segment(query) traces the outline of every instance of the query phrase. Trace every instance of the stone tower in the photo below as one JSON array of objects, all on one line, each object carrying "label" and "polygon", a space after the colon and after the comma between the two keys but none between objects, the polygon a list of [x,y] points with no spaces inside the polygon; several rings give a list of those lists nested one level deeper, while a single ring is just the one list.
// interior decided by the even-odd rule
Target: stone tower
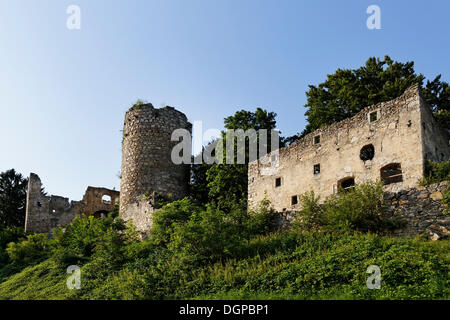
[{"label": "stone tower", "polygon": [[171,141],[172,132],[177,129],[187,129],[191,133],[192,127],[183,113],[169,106],[159,109],[154,108],[151,104],[137,104],[126,112],[123,132],[120,203],[120,211],[124,220],[132,219],[138,231],[147,232],[151,226],[152,222],[151,218],[154,207],[152,200],[155,193],[174,199],[179,199],[187,195],[189,176],[189,165],[176,165],[171,160],[172,149],[178,142]]}]

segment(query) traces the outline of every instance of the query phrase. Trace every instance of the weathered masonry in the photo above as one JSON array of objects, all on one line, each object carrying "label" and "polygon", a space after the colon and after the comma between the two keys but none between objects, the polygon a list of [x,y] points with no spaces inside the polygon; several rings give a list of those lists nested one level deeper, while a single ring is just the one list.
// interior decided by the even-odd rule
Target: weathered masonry
[{"label": "weathered masonry", "polygon": [[109,212],[113,211],[117,202],[118,202],[120,193],[117,191],[104,188],[88,187],[82,201],[71,201],[67,198],[53,195],[47,196],[42,191],[42,184],[38,175],[31,173],[29,178],[27,195],[26,208],[25,231],[35,233],[48,233],[55,227],[68,225],[76,216],[81,214],[92,215],[97,218],[105,217]]},{"label": "weathered masonry", "polygon": [[381,180],[385,182],[385,191],[394,193],[417,186],[424,173],[425,160],[441,161],[450,159],[449,133],[438,125],[433,116],[431,109],[421,96],[419,87],[415,85],[406,90],[402,96],[390,101],[367,107],[353,117],[319,129],[290,145],[249,164],[248,175],[248,194],[250,206],[253,206],[265,198],[269,200],[276,211],[281,212],[299,209],[299,195],[312,190],[323,199],[332,194],[338,193],[357,184],[370,180]]},{"label": "weathered masonry", "polygon": [[171,159],[172,149],[179,141],[171,141],[172,132],[177,129],[185,129],[191,132],[192,126],[183,113],[169,106],[159,109],[154,108],[151,103],[134,106],[126,113],[123,132],[122,151],[121,185],[120,206],[121,217],[125,220],[132,220],[137,230],[143,233],[148,232],[152,224],[152,214],[157,206],[157,198],[160,196],[175,200],[182,198],[188,194],[189,170],[189,165],[182,164],[178,165],[173,163]]}]

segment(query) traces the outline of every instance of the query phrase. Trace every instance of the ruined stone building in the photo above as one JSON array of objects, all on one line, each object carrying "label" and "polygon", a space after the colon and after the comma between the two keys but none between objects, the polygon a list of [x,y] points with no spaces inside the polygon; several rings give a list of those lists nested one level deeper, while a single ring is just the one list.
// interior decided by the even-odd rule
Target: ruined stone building
[{"label": "ruined stone building", "polygon": [[273,208],[279,212],[291,212],[299,209],[299,196],[311,190],[323,200],[330,195],[338,193],[363,182],[381,180],[385,183],[384,190],[391,193],[396,193],[417,187],[424,174],[426,160],[441,161],[450,159],[449,132],[441,128],[433,117],[431,108],[422,98],[419,87],[416,85],[406,90],[403,95],[393,100],[367,107],[351,118],[320,128],[288,146],[272,153],[261,159],[249,164],[248,175],[248,197],[250,205],[254,206],[263,199],[269,200]]},{"label": "ruined stone building", "polygon": [[297,208],[299,195],[312,190],[323,198],[360,183],[367,181],[384,180],[386,191],[398,191],[416,186],[423,175],[426,160],[442,161],[450,158],[449,133],[440,127],[433,117],[431,109],[421,97],[418,86],[414,86],[405,91],[403,95],[393,100],[365,108],[353,117],[321,128],[288,146],[270,155],[266,165],[259,161],[250,162],[248,173],[249,181],[248,188],[249,200],[255,203],[267,198],[277,211]]},{"label": "ruined stone building", "polygon": [[31,173],[29,178],[27,195],[26,208],[25,231],[36,233],[46,233],[50,232],[52,228],[69,224],[79,214],[92,215],[97,218],[103,217],[110,212],[114,210],[115,206],[119,199],[119,192],[117,191],[104,188],[88,187],[82,201],[71,201],[67,198],[53,195],[48,196],[44,194],[41,181],[38,175]]},{"label": "ruined stone building", "polygon": [[169,106],[159,109],[154,108],[151,104],[140,104],[132,107],[125,115],[122,146],[121,192],[102,188],[88,187],[86,193],[81,201],[72,201],[60,196],[48,196],[42,193],[42,184],[40,179],[36,174],[31,173],[28,184],[25,231],[39,233],[50,232],[52,228],[69,224],[76,215],[84,214],[102,217],[113,211],[120,198],[120,209],[121,217],[125,220],[132,220],[138,231],[145,233],[150,229],[152,214],[156,207],[156,201],[158,195],[174,200],[182,198],[188,194],[189,165],[174,165],[171,160],[171,151],[178,141],[171,141],[172,132],[176,129],[184,128],[191,132],[192,126],[184,114]]},{"label": "ruined stone building", "polygon": [[[447,228],[450,218],[441,218],[442,209],[440,199],[446,184],[419,189],[418,182],[423,177],[426,160],[442,161],[450,159],[449,133],[437,124],[430,108],[421,96],[418,85],[406,90],[402,96],[390,101],[367,107],[351,118],[321,128],[290,145],[249,164],[248,175],[248,189],[249,205],[253,206],[265,199],[270,200],[272,207],[282,215],[299,209],[299,195],[312,190],[323,199],[366,181],[383,180],[386,192],[391,194],[392,209],[389,214],[407,216],[410,224],[405,234],[415,234],[427,228],[440,229],[440,235],[448,233]],[[189,165],[173,163],[171,159],[172,148],[180,141],[171,141],[172,134],[175,129],[186,129],[191,133],[192,127],[184,114],[171,107],[156,109],[150,104],[135,104],[125,115],[122,146],[121,192],[100,188],[89,187],[81,201],[71,201],[63,197],[43,195],[41,191],[42,185],[38,176],[31,173],[28,189],[26,216],[26,230],[33,232],[49,232],[53,227],[70,223],[75,216],[82,213],[99,217],[113,210],[120,196],[120,213],[123,220],[132,220],[138,231],[147,234],[152,224],[152,214],[158,207],[158,195],[173,200],[182,198],[188,194]],[[110,196],[106,202],[102,196]]]}]

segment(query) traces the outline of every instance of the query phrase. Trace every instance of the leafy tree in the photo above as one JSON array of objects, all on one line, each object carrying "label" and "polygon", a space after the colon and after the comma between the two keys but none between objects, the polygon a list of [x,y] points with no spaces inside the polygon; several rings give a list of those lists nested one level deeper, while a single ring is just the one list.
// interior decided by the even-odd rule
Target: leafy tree
[{"label": "leafy tree", "polygon": [[[207,171],[206,176],[209,199],[221,210],[228,211],[235,207],[246,207],[247,203],[247,190],[248,176],[247,172],[248,166],[248,148],[246,148],[246,159],[245,164],[214,164]],[[258,135],[260,129],[268,129],[268,151],[270,151],[270,130],[275,129],[276,123],[276,113],[257,108],[255,112],[242,110],[235,113],[235,115],[225,118],[225,129],[243,129],[241,130],[255,129]],[[222,131],[222,135],[224,142],[225,147],[226,146],[226,133]],[[224,154],[225,155],[225,148],[224,146]]]},{"label": "leafy tree", "polygon": [[199,203],[204,205],[208,203],[209,200],[207,183],[207,172],[211,167],[211,165],[206,163],[196,164],[194,162],[194,157],[192,157],[192,163],[190,172],[190,176],[189,193],[192,199]]},{"label": "leafy tree", "polygon": [[0,229],[8,227],[23,227],[25,220],[26,196],[26,192],[28,180],[18,173],[13,169],[0,173]]},{"label": "leafy tree", "polygon": [[[381,102],[391,100],[399,96],[410,86],[417,83],[422,87],[425,77],[421,74],[416,74],[414,68],[414,61],[405,63],[393,61],[389,56],[385,56],[383,60],[373,57],[369,58],[364,65],[357,69],[339,69],[333,74],[327,76],[327,80],[317,86],[310,85],[307,93],[306,114],[308,123],[304,131],[300,134],[287,138],[287,143],[292,142],[309,133],[321,127],[344,119],[352,116],[367,106]],[[440,80],[441,76],[439,75],[432,81],[428,81],[422,91],[425,99],[431,106],[436,117],[445,127],[449,129],[450,119],[450,89],[447,83]]]}]

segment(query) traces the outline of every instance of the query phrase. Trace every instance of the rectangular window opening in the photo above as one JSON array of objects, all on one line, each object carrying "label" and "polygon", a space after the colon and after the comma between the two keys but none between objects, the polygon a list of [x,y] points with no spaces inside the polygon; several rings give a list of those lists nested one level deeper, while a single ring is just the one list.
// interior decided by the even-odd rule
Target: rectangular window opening
[{"label": "rectangular window opening", "polygon": [[280,178],[276,178],[275,181],[275,187],[280,187],[281,185],[281,178],[279,177]]},{"label": "rectangular window opening", "polygon": [[321,139],[320,135],[318,135],[314,137],[314,144],[320,144]]},{"label": "rectangular window opening", "polygon": [[378,120],[378,115],[377,111],[373,111],[375,112],[371,112],[369,115],[369,122],[371,123]]},{"label": "rectangular window opening", "polygon": [[295,195],[291,197],[291,205],[295,205],[298,204],[298,197],[299,196]]},{"label": "rectangular window opening", "polygon": [[316,164],[315,166],[314,164],[314,174],[319,174],[320,172],[320,164]]}]

